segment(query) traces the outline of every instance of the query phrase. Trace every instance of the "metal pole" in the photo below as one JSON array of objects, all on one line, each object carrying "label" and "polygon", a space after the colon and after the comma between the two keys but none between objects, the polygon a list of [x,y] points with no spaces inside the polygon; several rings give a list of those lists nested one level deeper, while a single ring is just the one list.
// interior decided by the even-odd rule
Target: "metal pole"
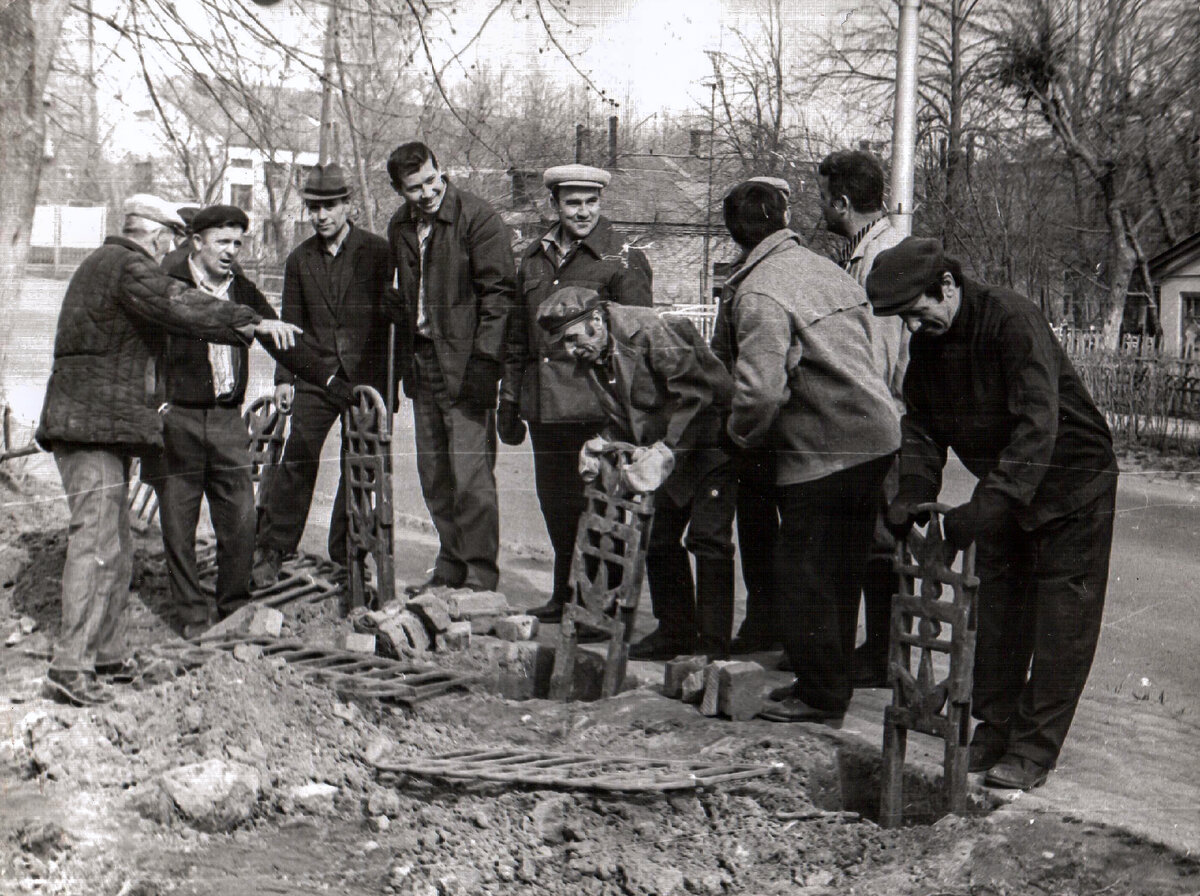
[{"label": "metal pole", "polygon": [[[715,78],[711,86],[710,107],[710,129],[707,190],[705,214],[705,227],[703,247],[703,255],[701,283],[701,302],[706,305],[712,301],[710,279],[710,250],[712,223],[713,184],[714,174],[715,140],[715,99],[716,83]],[[714,70],[717,65],[714,58]]]},{"label": "metal pole", "polygon": [[912,232],[914,167],[916,129],[916,89],[917,83],[919,12],[922,0],[899,0],[900,4],[891,169],[890,214],[892,225],[906,236]]},{"label": "metal pole", "polygon": [[319,164],[325,166],[330,160],[333,124],[332,117],[332,103],[334,68],[334,38],[337,25],[337,0],[328,0],[323,50],[322,94],[319,133]]}]

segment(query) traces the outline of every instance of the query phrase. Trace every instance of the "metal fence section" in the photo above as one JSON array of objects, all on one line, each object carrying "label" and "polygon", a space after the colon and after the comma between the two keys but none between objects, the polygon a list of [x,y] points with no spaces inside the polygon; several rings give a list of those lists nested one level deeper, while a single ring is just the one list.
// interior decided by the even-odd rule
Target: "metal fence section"
[{"label": "metal fence section", "polygon": [[690,320],[706,341],[711,342],[714,330],[717,308],[716,304],[678,304],[659,312],[663,316],[679,317]]}]

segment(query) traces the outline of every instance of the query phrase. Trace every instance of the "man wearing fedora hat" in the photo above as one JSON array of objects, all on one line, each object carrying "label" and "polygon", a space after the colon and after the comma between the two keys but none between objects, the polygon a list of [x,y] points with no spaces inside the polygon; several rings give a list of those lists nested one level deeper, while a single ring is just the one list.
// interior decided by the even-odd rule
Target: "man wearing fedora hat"
[{"label": "man wearing fedora hat", "polygon": [[415,141],[398,146],[388,158],[387,169],[394,189],[405,199],[389,223],[388,238],[394,261],[396,292],[390,292],[400,345],[399,364],[406,394],[413,400],[418,473],[426,502],[441,544],[429,580],[408,586],[409,595],[443,585],[492,591],[498,583],[499,514],[494,472],[496,453],[495,411],[504,347],[504,332],[516,282],[509,230],[496,211],[483,200],[454,186],[443,174],[430,148]]},{"label": "man wearing fedora hat", "polygon": [[602,214],[602,193],[612,177],[606,170],[574,163],[550,168],[543,175],[558,222],[526,249],[518,269],[515,305],[509,319],[504,377],[502,382],[497,426],[501,440],[514,446],[524,441],[527,422],[533,450],[536,493],[555,555],[552,593],[548,602],[530,612],[545,622],[558,622],[568,595],[568,579],[579,517],[584,508],[583,487],[576,465],[581,446],[600,431],[606,417],[602,408],[589,387],[586,374],[536,323],[537,316],[547,298],[569,285],[596,289],[608,303],[651,307],[651,268],[643,252],[630,246]]},{"label": "man wearing fedora hat", "polygon": [[[388,248],[385,239],[356,226],[350,219],[351,191],[340,165],[333,163],[312,168],[301,191],[314,233],[291,252],[285,263],[281,318],[302,327],[313,358],[300,375],[277,363],[275,399],[280,410],[292,412],[291,427],[279,468],[271,480],[258,533],[253,582],[262,588],[276,581],[284,557],[297,549],[307,518],[326,436],[349,401],[354,385],[370,385],[386,396],[389,327],[383,300],[389,274]],[[330,559],[339,564],[346,564],[346,535],[345,484],[341,477],[332,508],[327,545]]]}]

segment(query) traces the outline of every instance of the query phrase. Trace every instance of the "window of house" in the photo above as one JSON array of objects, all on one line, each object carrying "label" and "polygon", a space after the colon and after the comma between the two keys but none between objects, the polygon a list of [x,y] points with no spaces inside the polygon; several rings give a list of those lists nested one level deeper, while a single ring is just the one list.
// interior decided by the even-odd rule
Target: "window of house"
[{"label": "window of house", "polygon": [[268,187],[272,193],[277,195],[283,190],[286,185],[287,171],[287,165],[277,162],[269,161],[264,163],[264,178]]},{"label": "window of house", "polygon": [[235,158],[230,160],[229,165],[233,168],[248,169],[252,168],[252,160],[248,158]]},{"label": "window of house", "polygon": [[1185,324],[1191,321],[1200,321],[1200,292],[1181,292],[1182,318]]},{"label": "window of house", "polygon": [[252,206],[252,185],[235,184],[231,186],[231,204],[245,211],[250,211]]}]

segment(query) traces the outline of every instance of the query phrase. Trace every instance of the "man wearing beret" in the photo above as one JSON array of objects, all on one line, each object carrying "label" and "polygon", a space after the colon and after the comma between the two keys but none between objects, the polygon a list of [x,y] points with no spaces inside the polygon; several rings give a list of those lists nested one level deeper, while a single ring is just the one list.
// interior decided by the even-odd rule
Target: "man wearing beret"
[{"label": "man wearing beret", "polygon": [[975,542],[980,583],[972,713],[979,721],[972,738],[970,770],[988,772],[985,784],[1027,790],[1040,785],[1055,765],[1088,675],[1099,634],[1107,580],[1118,469],[1107,426],[1037,306],[1019,294],[963,278],[960,265],[935,240],[912,237],[879,255],[866,285],[877,316],[898,315],[912,333],[909,364],[904,384],[900,492],[889,510],[889,524],[902,533],[918,518],[917,505],[937,499],[948,448],[979,478],[971,500],[945,514],[944,535],[959,550]]},{"label": "man wearing beret", "polygon": [[253,309],[221,300],[188,287],[163,273],[158,263],[172,245],[172,228],[183,226],[173,206],[154,196],[139,193],[125,201],[122,235],[110,237],[78,267],[68,286],[57,324],[53,363],[36,437],[42,447],[54,453],[71,513],[66,560],[62,576],[62,621],[45,687],[54,699],[77,704],[104,702],[109,692],[97,683],[97,675],[128,675],[131,671],[123,619],[132,569],[132,545],[127,494],[131,457],[155,453],[163,448],[161,417],[157,410],[163,399],[161,372],[156,360],[166,332],[185,332],[210,342],[244,346],[257,332],[287,338],[289,332],[264,323]]},{"label": "man wearing beret", "polygon": [[862,287],[835,263],[804,248],[797,234],[787,228],[787,206],[783,194],[767,185],[750,181],[736,186],[723,201],[726,227],[745,255],[738,271],[730,278],[728,315],[732,344],[734,395],[726,434],[739,450],[774,445],[780,528],[773,562],[781,609],[780,628],[786,653],[797,677],[792,685],[772,692],[762,715],[776,721],[811,721],[840,726],[852,695],[851,671],[860,596],[880,488],[899,444],[898,414],[876,362],[871,340],[870,307]]},{"label": "man wearing beret", "polygon": [[[350,401],[354,385],[370,385],[385,396],[389,331],[384,296],[390,274],[386,240],[355,225],[351,220],[351,190],[340,166],[335,163],[312,168],[300,192],[315,233],[292,251],[285,262],[281,317],[305,330],[305,342],[312,350],[305,368],[296,372],[277,362],[275,376],[275,402],[282,412],[292,411],[291,427],[279,467],[271,478],[258,534],[252,580],[257,588],[275,583],[284,557],[296,551],[305,526],[320,465],[322,448],[329,432]],[[331,512],[327,544],[330,560],[345,566],[347,525],[344,472],[340,479]]]},{"label": "man wearing beret", "polygon": [[396,289],[388,294],[401,343],[400,368],[406,394],[413,400],[418,473],[423,495],[439,537],[439,551],[429,578],[405,589],[411,596],[441,586],[494,590],[498,582],[499,516],[495,480],[497,387],[502,373],[505,327],[516,283],[510,232],[496,211],[481,199],[452,185],[440,170],[434,154],[425,144],[415,141],[396,147],[386,166],[394,189],[405,199],[387,226]]},{"label": "man wearing beret", "polygon": [[[164,453],[143,463],[143,478],[154,486],[159,498],[159,513],[173,606],[187,638],[229,613],[248,598],[256,521],[245,424],[240,413],[250,370],[248,347],[210,344],[190,335],[168,335],[163,356],[167,403],[162,406]],[[258,337],[265,348],[284,364],[291,364],[299,328],[281,322],[259,289],[235,267],[250,222],[245,212],[235,206],[217,205],[198,210],[191,221],[191,252],[166,270],[170,275],[217,298],[252,309],[279,340]],[[217,570],[214,604],[201,588],[196,569],[195,537],[202,499],[207,498],[216,542]]]},{"label": "man wearing beret", "polygon": [[628,244],[601,213],[603,191],[611,177],[607,170],[576,164],[546,169],[543,179],[559,222],[526,249],[518,270],[515,304],[508,323],[504,377],[501,385],[497,427],[501,440],[513,446],[522,443],[527,425],[533,448],[535,486],[549,537],[555,553],[552,594],[547,604],[529,611],[544,622],[558,622],[569,593],[568,579],[579,517],[584,507],[583,489],[576,463],[583,444],[598,433],[605,420],[603,409],[588,386],[586,373],[535,323],[543,302],[562,287],[579,286],[595,290],[609,303],[651,307],[651,270],[644,253]]},{"label": "man wearing beret", "polygon": [[[736,484],[728,455],[720,447],[722,428],[729,406],[731,384],[728,372],[688,320],[660,316],[652,309],[604,303],[595,289],[575,286],[560,290],[543,303],[537,323],[576,360],[607,417],[602,431],[585,443],[579,456],[580,472],[586,481],[599,473],[599,455],[608,441],[625,441],[639,447],[620,474],[631,491],[657,492],[646,565],[657,630],[631,647],[628,655],[637,659],[667,659],[697,651],[718,659],[728,657],[733,617],[733,564],[732,523],[736,500]],[[688,551],[697,558],[694,580]]]}]

